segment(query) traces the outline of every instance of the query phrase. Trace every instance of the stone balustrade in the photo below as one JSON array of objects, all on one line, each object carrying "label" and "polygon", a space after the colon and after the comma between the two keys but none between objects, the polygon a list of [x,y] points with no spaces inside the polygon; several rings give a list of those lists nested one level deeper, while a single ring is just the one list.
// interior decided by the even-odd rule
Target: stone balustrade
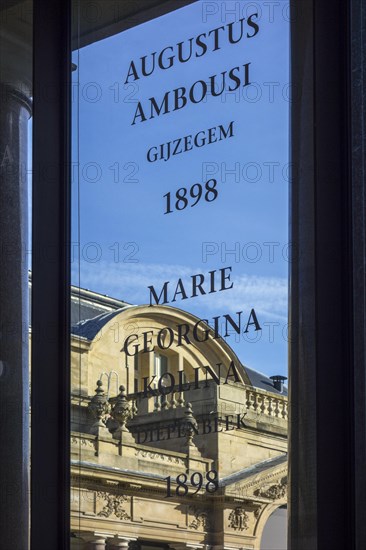
[{"label": "stone balustrade", "polygon": [[150,395],[146,397],[141,393],[129,394],[128,398],[131,403],[134,412],[133,416],[144,414],[154,413],[162,411],[184,407],[186,403],[184,392],[176,390],[168,395],[160,395],[156,396]]},{"label": "stone balustrade", "polygon": [[[184,416],[183,412],[188,402],[192,403],[195,418],[212,418],[215,414],[223,419],[228,415],[244,415],[249,423],[253,423],[271,425],[275,431],[277,426],[282,433],[287,430],[288,412],[288,401],[287,396],[272,393],[252,387],[233,385],[211,386],[210,392],[192,390],[185,392],[177,392],[164,396],[154,396],[146,398],[137,395],[129,396],[138,412],[133,417],[134,429],[140,422],[144,425],[148,423],[165,423]],[[155,405],[151,413],[147,403],[149,399],[155,400]]]},{"label": "stone balustrade", "polygon": [[[224,424],[228,416],[232,419],[229,421],[235,425],[238,414],[245,420],[239,426],[244,427],[246,422],[249,427],[260,424],[272,431],[278,431],[282,436],[287,432],[288,410],[288,400],[286,396],[240,384],[225,384],[217,385],[211,382],[205,387],[198,390],[193,389],[183,392],[177,389],[168,395],[149,395],[145,397],[142,393],[126,394],[124,390],[118,396],[108,397],[104,394],[99,380],[97,387],[96,394],[93,398],[80,400],[77,408],[88,409],[89,415],[95,417],[89,430],[86,423],[80,425],[80,431],[102,436],[108,435],[108,431],[113,433],[113,437],[125,443],[133,443],[129,432],[133,433],[135,441],[140,431],[150,429],[157,430],[173,424],[180,424],[184,421],[187,404],[192,402],[193,416],[201,423],[205,418],[213,420],[216,415]],[[144,435],[137,438],[137,443],[145,443],[149,444],[149,440]],[[74,422],[74,430],[79,431]],[[161,439],[171,439],[170,436]],[[150,437],[150,442],[155,440]],[[172,448],[168,442],[168,448]]]},{"label": "stone balustrade", "polygon": [[[194,389],[184,392],[176,390],[168,395],[152,396],[145,397],[141,394],[131,394],[127,397],[131,402],[136,413],[134,417],[141,415],[152,413],[158,413],[170,410],[185,407],[187,402],[193,402],[195,414],[203,414],[212,410],[217,404],[217,410],[220,410],[220,405],[220,401],[231,401],[225,397],[228,392],[223,393],[224,390],[234,391],[238,398],[236,402],[241,404],[241,409],[234,412],[240,412],[251,411],[257,414],[257,416],[264,416],[287,420],[288,418],[288,401],[287,396],[274,394],[253,387],[233,385],[228,385],[222,386],[217,386],[217,395],[218,399],[211,394],[205,401],[201,399],[202,394],[196,394]],[[234,410],[230,408],[230,404],[225,407],[225,403],[221,403],[223,405],[221,409],[229,411]],[[154,403],[153,407],[148,405],[149,400]],[[197,401],[201,402],[199,406],[195,405]],[[211,383],[211,389],[216,387]],[[195,400],[195,395],[200,398]]]},{"label": "stone balustrade", "polygon": [[252,388],[245,388],[246,397],[246,401],[245,403],[247,411],[254,411],[256,414],[288,420],[288,401],[286,396],[276,396],[261,390]]}]

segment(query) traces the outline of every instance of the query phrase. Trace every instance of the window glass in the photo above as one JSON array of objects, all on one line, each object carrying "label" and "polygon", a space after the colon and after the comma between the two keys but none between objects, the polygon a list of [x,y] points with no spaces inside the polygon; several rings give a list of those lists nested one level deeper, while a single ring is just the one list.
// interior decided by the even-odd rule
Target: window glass
[{"label": "window glass", "polygon": [[289,256],[288,217],[289,6],[285,3],[257,2],[126,2],[74,2],[73,87],[73,163],[72,348],[72,544],[77,547],[152,549],[205,548],[238,548],[286,549],[287,484],[287,296]]}]

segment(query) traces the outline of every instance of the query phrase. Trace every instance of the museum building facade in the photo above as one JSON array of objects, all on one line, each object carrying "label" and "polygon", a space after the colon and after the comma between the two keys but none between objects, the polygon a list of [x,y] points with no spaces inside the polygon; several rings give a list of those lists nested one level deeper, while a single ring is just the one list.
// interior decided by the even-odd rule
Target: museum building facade
[{"label": "museum building facade", "polygon": [[[72,294],[71,396],[72,400],[71,464],[71,548],[80,550],[95,549],[172,550],[193,549],[216,550],[259,550],[263,548],[263,533],[270,516],[287,504],[287,426],[288,414],[287,391],[280,378],[269,378],[243,365],[224,338],[203,338],[211,327],[201,325],[198,340],[177,340],[177,326],[188,326],[191,332],[198,321],[194,315],[170,306],[136,306],[74,286]],[[126,353],[125,341],[133,342]],[[174,342],[171,346],[170,336],[173,332]]]}]

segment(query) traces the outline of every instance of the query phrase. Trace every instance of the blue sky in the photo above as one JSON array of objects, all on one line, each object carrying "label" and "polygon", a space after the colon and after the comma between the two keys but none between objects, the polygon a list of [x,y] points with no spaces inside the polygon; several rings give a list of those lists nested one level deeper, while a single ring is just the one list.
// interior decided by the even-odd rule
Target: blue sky
[{"label": "blue sky", "polygon": [[[73,162],[80,164],[73,177],[73,242],[81,241],[81,262],[77,261],[76,246],[72,267],[74,284],[138,304],[149,303],[148,285],[160,287],[164,281],[177,282],[179,277],[188,283],[191,275],[231,266],[232,290],[176,302],[176,306],[204,318],[242,311],[244,320],[253,307],[263,328],[261,335],[251,334],[255,341],[232,335],[227,340],[244,364],[270,375],[287,372],[288,206],[288,140],[289,24],[281,11],[269,13],[262,2],[231,2],[249,15],[259,10],[260,31],[254,38],[232,45],[225,39],[221,49],[163,71],[159,69],[125,88],[124,84],[131,61],[233,21],[222,8],[224,2],[217,2],[217,13],[207,16],[207,2],[199,2],[84,48],[73,54],[76,65],[73,108]],[[207,101],[131,126],[138,100],[144,102],[151,97],[162,98],[165,92],[181,86],[189,88],[191,83],[249,62],[252,85],[238,93],[216,98],[208,96]],[[150,147],[221,124],[225,125],[235,120],[235,134],[233,138],[151,164],[146,161],[146,152]],[[213,170],[220,196],[212,203],[201,201],[194,207],[164,216],[164,194],[208,180],[207,169]],[[210,243],[211,256],[202,254],[208,246],[203,243]],[[224,171],[236,168],[235,175]],[[115,182],[117,166],[120,180]],[[234,254],[224,253],[236,249]]]}]

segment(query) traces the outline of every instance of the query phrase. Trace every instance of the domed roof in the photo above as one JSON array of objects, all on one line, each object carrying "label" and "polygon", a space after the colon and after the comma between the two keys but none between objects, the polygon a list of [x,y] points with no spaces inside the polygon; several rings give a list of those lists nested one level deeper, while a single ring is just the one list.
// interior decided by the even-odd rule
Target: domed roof
[{"label": "domed roof", "polygon": [[93,340],[97,334],[110,320],[123,311],[134,306],[126,305],[125,307],[119,308],[113,311],[101,314],[96,316],[89,319],[82,320],[76,323],[71,326],[71,333],[73,334],[89,340]]},{"label": "domed roof", "polygon": [[[74,287],[72,295],[71,316],[73,320],[77,319],[84,316],[81,320],[72,324],[71,330],[72,334],[91,341],[108,322],[120,313],[126,310],[137,306],[105,296],[81,289],[82,293],[75,291],[76,287]],[[274,387],[274,382],[266,375],[242,364],[241,366],[246,372],[253,387],[276,394],[287,396],[288,392],[286,386],[280,391]],[[83,302],[80,308],[81,299]],[[99,312],[96,316],[94,314]],[[85,317],[90,316],[90,318]]]}]

